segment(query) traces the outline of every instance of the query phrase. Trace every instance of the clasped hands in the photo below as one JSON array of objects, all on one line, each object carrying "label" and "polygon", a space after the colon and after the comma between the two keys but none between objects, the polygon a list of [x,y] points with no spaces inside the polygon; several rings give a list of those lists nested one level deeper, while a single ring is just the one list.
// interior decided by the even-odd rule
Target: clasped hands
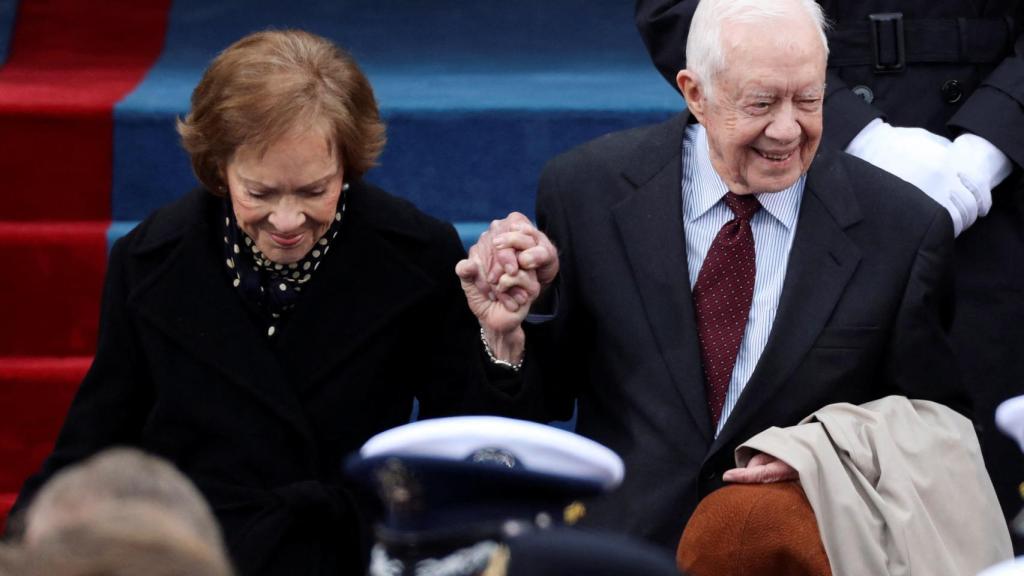
[{"label": "clasped hands", "polygon": [[461,282],[469,307],[478,320],[496,357],[514,363],[521,359],[524,337],[521,325],[533,303],[558,274],[559,265],[557,251],[546,235],[537,229],[527,217],[514,211],[503,219],[495,220],[470,249],[467,258],[457,263],[455,271]]},{"label": "clasped hands", "polygon": [[954,234],[958,235],[973,224],[977,218],[987,215],[992,205],[992,189],[1008,176],[1013,166],[1001,151],[986,140],[973,134],[962,134],[952,141],[921,128],[896,127],[876,118],[864,128],[850,143],[846,151],[916,186],[948,211],[954,223]]},{"label": "clasped hands", "polygon": [[[553,282],[558,273],[559,263],[557,251],[546,235],[541,232],[521,213],[513,212],[506,218],[494,221],[469,250],[467,258],[457,263],[456,270],[470,308],[480,323],[496,356],[506,361],[515,362],[520,359],[524,338],[521,327],[531,306],[545,288]],[[797,472],[783,461],[762,453],[754,456],[745,467],[727,471],[722,478],[727,482],[746,483],[767,483],[799,479]]]}]

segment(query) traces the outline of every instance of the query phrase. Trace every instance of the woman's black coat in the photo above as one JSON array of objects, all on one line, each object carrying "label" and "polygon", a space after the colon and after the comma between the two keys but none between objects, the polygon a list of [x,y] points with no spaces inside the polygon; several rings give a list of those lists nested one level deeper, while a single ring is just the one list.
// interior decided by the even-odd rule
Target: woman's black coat
[{"label": "woman's black coat", "polygon": [[318,271],[273,345],[231,284],[223,259],[223,201],[200,189],[155,213],[113,246],[105,287],[98,351],[74,401],[53,452],[40,472],[26,483],[16,507],[23,507],[46,479],[62,467],[111,445],[135,445],[170,459],[198,485],[215,511],[240,574],[352,574],[362,570],[366,534],[341,475],[341,461],[373,434],[408,421],[415,397],[419,399],[421,417],[487,409],[498,398],[485,391],[477,323],[468,310],[453,266],[465,254],[454,229],[378,189],[356,182],[348,190],[346,221]]}]

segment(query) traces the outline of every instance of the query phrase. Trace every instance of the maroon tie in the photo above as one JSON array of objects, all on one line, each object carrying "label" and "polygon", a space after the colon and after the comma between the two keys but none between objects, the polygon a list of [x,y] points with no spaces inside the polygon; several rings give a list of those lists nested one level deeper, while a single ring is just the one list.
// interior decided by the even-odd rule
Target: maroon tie
[{"label": "maroon tie", "polygon": [[729,192],[723,199],[736,217],[724,224],[715,238],[704,261],[693,290],[699,338],[706,381],[708,403],[714,426],[719,421],[752,303],[755,275],[755,249],[750,220],[761,206],[753,195],[739,195]]}]

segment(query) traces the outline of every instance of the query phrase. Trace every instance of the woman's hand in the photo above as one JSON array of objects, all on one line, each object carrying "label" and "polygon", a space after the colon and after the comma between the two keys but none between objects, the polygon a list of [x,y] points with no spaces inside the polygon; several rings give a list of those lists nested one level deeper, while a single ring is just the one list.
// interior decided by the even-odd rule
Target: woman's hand
[{"label": "woman's hand", "polygon": [[514,212],[504,219],[493,221],[474,246],[470,248],[468,257],[457,264],[456,269],[471,310],[478,319],[496,356],[506,361],[517,362],[521,357],[524,338],[520,326],[542,289],[553,281],[558,271],[557,251],[547,237],[541,232],[522,214]]}]

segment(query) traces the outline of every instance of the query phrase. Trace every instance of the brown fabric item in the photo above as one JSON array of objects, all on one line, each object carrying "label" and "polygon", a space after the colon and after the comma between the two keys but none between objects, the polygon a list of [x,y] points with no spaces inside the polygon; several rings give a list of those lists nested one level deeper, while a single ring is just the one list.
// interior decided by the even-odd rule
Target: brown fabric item
[{"label": "brown fabric item", "polygon": [[741,484],[729,485],[714,492],[701,501],[685,528],[677,550],[677,566],[691,576],[733,576],[746,575],[785,576],[831,576],[832,572],[819,533],[813,510],[798,482],[785,482],[768,484]]}]

